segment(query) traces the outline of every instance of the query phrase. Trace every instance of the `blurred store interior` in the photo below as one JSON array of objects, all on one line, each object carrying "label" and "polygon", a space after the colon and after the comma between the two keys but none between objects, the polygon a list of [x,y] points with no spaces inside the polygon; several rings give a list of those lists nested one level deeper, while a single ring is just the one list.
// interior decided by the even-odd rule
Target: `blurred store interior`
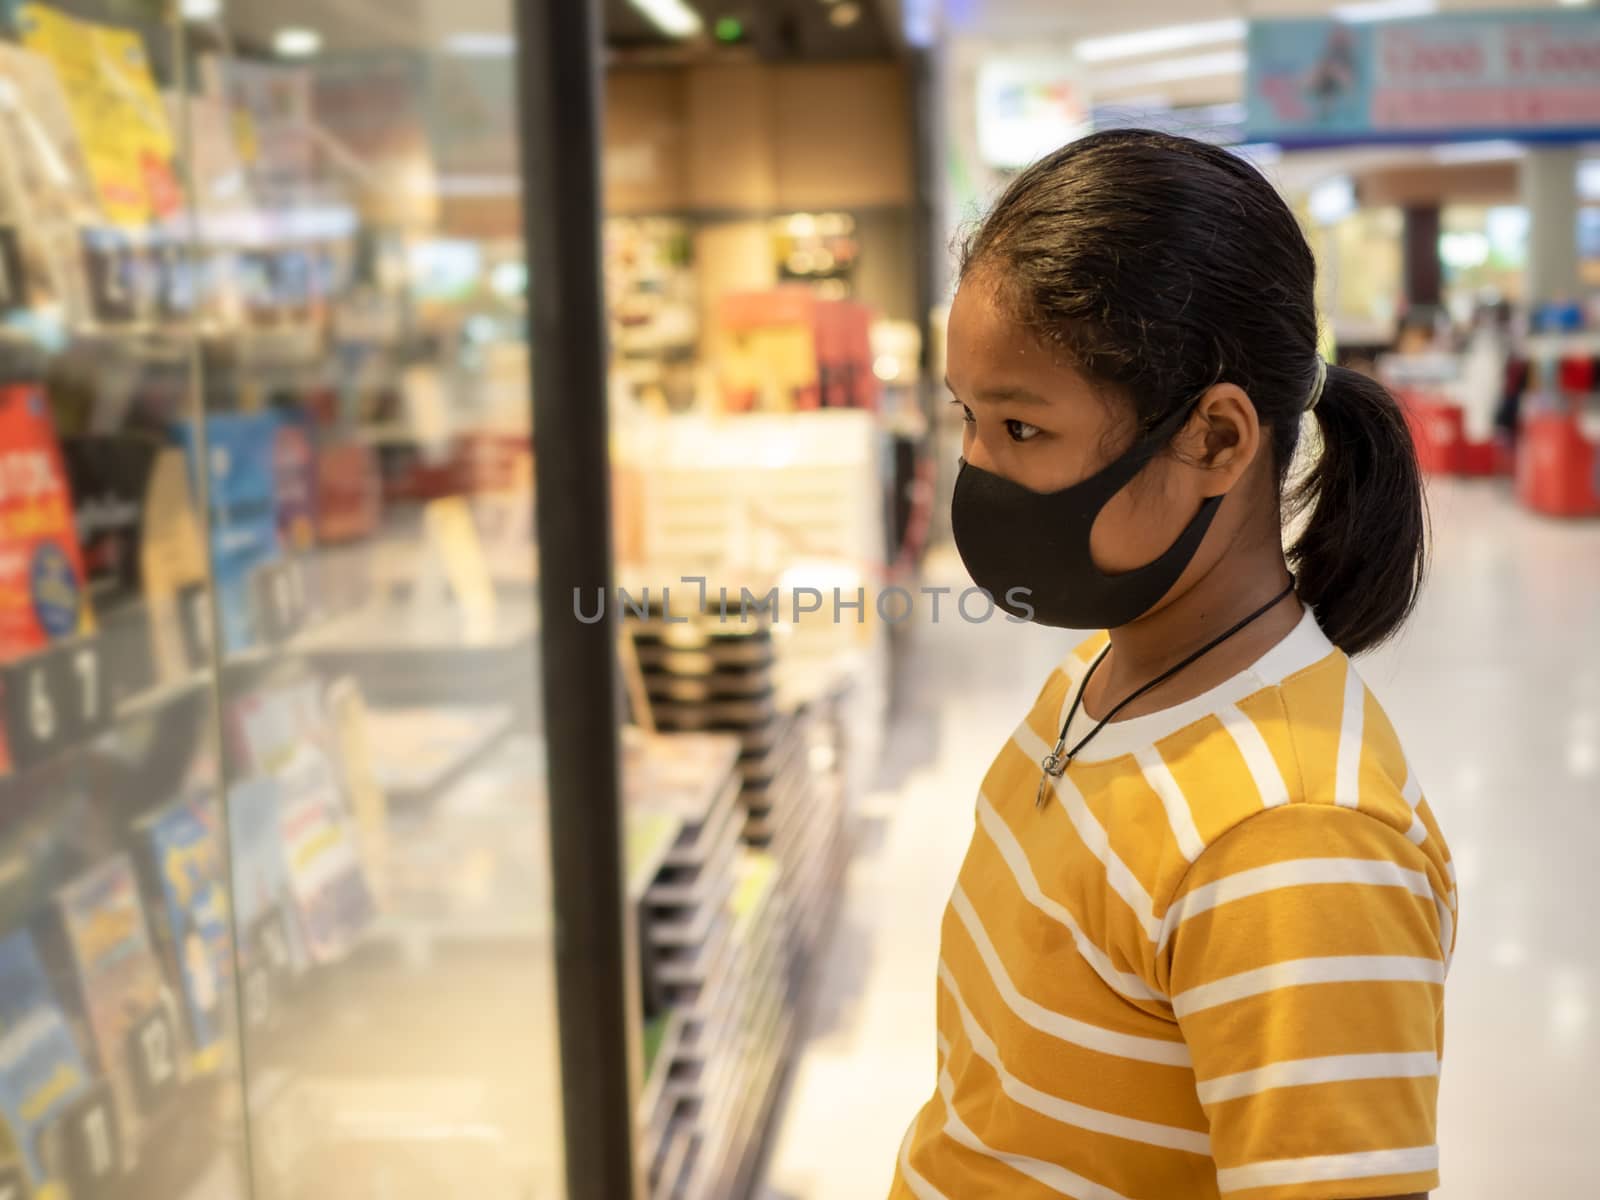
[{"label": "blurred store interior", "polygon": [[[962,427],[941,382],[955,243],[1010,176],[1042,153],[1096,128],[1151,126],[1230,146],[1281,188],[1317,252],[1325,356],[1382,378],[1403,397],[1431,490],[1436,562],[1411,631],[1363,665],[1407,742],[1459,862],[1463,933],[1453,967],[1440,1133],[1446,1200],[1593,1197],[1600,946],[1581,909],[1600,813],[1600,12],[1582,3],[927,0],[5,0],[0,13],[0,1189],[5,1200],[866,1200],[886,1193],[902,1133],[933,1081],[936,937],[987,762],[1077,634],[969,617],[948,515]],[[1283,19],[1394,35],[1368,106],[1285,93]]]}]

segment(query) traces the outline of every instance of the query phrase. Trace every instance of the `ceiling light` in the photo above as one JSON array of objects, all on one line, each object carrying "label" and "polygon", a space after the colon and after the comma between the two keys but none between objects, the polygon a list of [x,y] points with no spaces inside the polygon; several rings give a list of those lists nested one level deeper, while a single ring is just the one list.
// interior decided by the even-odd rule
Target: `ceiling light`
[{"label": "ceiling light", "polygon": [[1588,5],[1591,0],[1559,0],[1560,6],[1567,7],[1584,7]]},{"label": "ceiling light", "polygon": [[1433,149],[1432,155],[1436,162],[1448,164],[1473,163],[1517,160],[1525,156],[1525,149],[1518,143],[1502,138],[1480,141],[1440,145]]},{"label": "ceiling light", "polygon": [[662,32],[672,37],[685,38],[698,34],[703,28],[703,21],[699,14],[682,0],[630,0],[631,5],[651,21]]},{"label": "ceiling light", "polygon": [[1437,0],[1367,0],[1367,2],[1347,4],[1333,7],[1333,16],[1347,22],[1372,22],[1423,16],[1435,13],[1438,8]]},{"label": "ceiling light", "polygon": [[1126,89],[1184,80],[1229,75],[1241,75],[1247,67],[1246,54],[1241,50],[1226,50],[1212,53],[1157,60],[1107,71],[1096,71],[1091,78],[1092,90],[1096,92]]},{"label": "ceiling light", "polygon": [[1600,201],[1600,160],[1591,160],[1580,161],[1576,174],[1578,191],[1580,199],[1591,202]]},{"label": "ceiling light", "polygon": [[933,45],[938,38],[940,3],[936,0],[902,0],[902,14],[904,31],[907,42],[912,46],[923,48]]},{"label": "ceiling light", "polygon": [[274,52],[283,57],[308,57],[317,54],[321,49],[323,40],[321,34],[313,29],[302,27],[288,27],[278,30],[273,39]]},{"label": "ceiling light", "polygon": [[1078,58],[1086,62],[1098,62],[1181,50],[1201,46],[1243,40],[1248,25],[1241,18],[1206,22],[1166,26],[1125,34],[1083,39],[1077,42],[1075,48]]},{"label": "ceiling light", "polygon": [[186,20],[199,22],[214,20],[222,14],[222,0],[181,0],[180,7],[181,16]]},{"label": "ceiling light", "polygon": [[861,6],[853,0],[845,0],[836,4],[830,9],[829,16],[830,22],[837,28],[847,28],[854,25],[861,17]]},{"label": "ceiling light", "polygon": [[449,53],[464,57],[510,57],[515,51],[515,39],[507,32],[467,31],[450,34],[445,39],[445,48]]},{"label": "ceiling light", "polygon": [[1354,183],[1349,175],[1339,174],[1320,181],[1309,190],[1307,204],[1310,214],[1317,223],[1324,226],[1337,224],[1356,210],[1357,198]]}]

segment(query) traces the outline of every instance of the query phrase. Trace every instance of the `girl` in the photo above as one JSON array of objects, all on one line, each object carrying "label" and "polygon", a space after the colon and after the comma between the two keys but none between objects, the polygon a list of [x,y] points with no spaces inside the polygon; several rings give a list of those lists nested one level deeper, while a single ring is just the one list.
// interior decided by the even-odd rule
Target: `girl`
[{"label": "girl", "polygon": [[[949,386],[967,421],[952,517],[957,546],[973,578],[1013,614],[1055,626],[1110,629],[1065,658],[987,774],[978,800],[976,832],[943,923],[938,979],[938,1086],[901,1145],[894,1198],[1062,1197],[1084,1200],[1313,1200],[1419,1196],[1438,1186],[1435,1122],[1444,975],[1454,941],[1455,889],[1449,854],[1389,721],[1347,658],[1391,637],[1413,608],[1423,574],[1425,517],[1418,470],[1401,410],[1381,386],[1318,357],[1313,258],[1290,210],[1252,166],[1211,145],[1144,131],[1116,131],[1074,142],[1018,176],[967,246],[948,333]],[[1307,412],[1320,429],[1320,452],[1295,482],[1288,475]],[[1285,553],[1284,518],[1300,527]]]}]

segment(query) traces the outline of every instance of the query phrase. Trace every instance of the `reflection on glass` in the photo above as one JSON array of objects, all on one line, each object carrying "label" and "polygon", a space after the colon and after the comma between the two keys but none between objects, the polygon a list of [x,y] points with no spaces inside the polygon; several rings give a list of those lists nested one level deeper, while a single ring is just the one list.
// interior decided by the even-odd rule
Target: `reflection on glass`
[{"label": "reflection on glass", "polygon": [[244,1145],[227,847],[218,778],[206,555],[183,437],[196,421],[185,311],[193,295],[179,233],[182,200],[156,56],[163,32],[147,22],[90,20],[45,5],[10,6],[0,50],[0,643],[0,1197],[240,1195]]},{"label": "reflection on glass", "polygon": [[[511,58],[446,55],[445,3],[409,13],[403,52],[382,26],[314,6],[185,4],[181,29],[137,0],[11,5],[0,53],[0,1071],[0,1198],[547,1197],[561,1194],[560,1127],[533,590],[532,453]],[[291,47],[273,34],[298,23],[318,36]]]}]

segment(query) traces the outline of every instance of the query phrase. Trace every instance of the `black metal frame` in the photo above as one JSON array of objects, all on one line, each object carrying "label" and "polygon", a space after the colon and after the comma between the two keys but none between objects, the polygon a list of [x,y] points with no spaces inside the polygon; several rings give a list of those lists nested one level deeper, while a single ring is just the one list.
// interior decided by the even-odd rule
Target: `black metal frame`
[{"label": "black metal frame", "polygon": [[639,1195],[634,1143],[635,1090],[641,1033],[635,934],[626,909],[613,618],[585,625],[574,618],[574,589],[611,596],[611,514],[601,242],[601,12],[598,0],[516,0],[521,154],[532,370],[543,695],[547,749],[557,988],[568,1200],[622,1200]]}]

